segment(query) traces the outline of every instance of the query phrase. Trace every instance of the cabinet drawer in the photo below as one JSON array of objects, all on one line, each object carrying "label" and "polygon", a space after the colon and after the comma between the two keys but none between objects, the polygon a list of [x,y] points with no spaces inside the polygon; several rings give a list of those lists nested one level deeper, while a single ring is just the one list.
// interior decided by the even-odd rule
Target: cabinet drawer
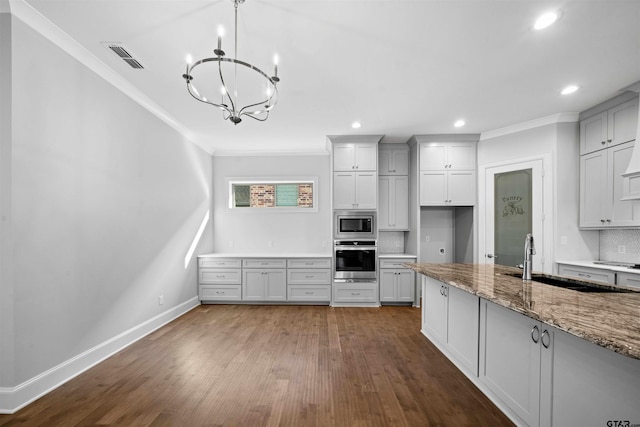
[{"label": "cabinet drawer", "polygon": [[334,284],[334,302],[377,302],[377,286],[374,284],[364,284],[349,283],[345,284]]},{"label": "cabinet drawer", "polygon": [[241,285],[201,285],[199,288],[199,299],[202,301],[241,301]]},{"label": "cabinet drawer", "polygon": [[380,267],[381,269],[390,268],[396,269],[401,268],[407,268],[403,266],[406,263],[411,263],[417,261],[414,259],[399,258],[397,259],[388,258],[384,259],[380,259]]},{"label": "cabinet drawer", "polygon": [[242,263],[244,268],[286,268],[286,259],[243,259]]},{"label": "cabinet drawer", "polygon": [[616,285],[616,274],[612,271],[593,268],[585,267],[578,267],[559,264],[559,275],[573,277],[584,280],[597,281],[607,283],[612,285]]},{"label": "cabinet drawer", "polygon": [[199,283],[203,284],[235,284],[240,285],[242,278],[241,269],[202,269],[202,267],[199,271]]},{"label": "cabinet drawer", "polygon": [[241,268],[241,259],[236,259],[214,258],[199,258],[199,267],[208,268]]},{"label": "cabinet drawer", "polygon": [[300,259],[287,259],[287,267],[296,269],[301,268],[331,268],[331,258],[302,258]]},{"label": "cabinet drawer", "polygon": [[322,284],[331,285],[331,269],[289,269],[287,272],[287,282],[289,285],[296,284]]},{"label": "cabinet drawer", "polygon": [[288,301],[324,301],[329,302],[330,300],[331,289],[330,285],[314,285],[310,286],[300,285],[288,285]]},{"label": "cabinet drawer", "polygon": [[623,286],[625,287],[636,288],[640,290],[640,274],[630,273],[617,273],[617,285]]}]

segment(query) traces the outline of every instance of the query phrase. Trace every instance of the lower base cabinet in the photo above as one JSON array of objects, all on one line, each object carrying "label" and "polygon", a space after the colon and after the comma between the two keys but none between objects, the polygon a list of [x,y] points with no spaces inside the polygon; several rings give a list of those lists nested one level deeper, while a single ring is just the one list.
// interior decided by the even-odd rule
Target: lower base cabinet
[{"label": "lower base cabinet", "polygon": [[407,268],[403,267],[404,263],[409,262],[407,259],[397,258],[380,259],[380,303],[413,303],[415,291],[415,272]]},{"label": "lower base cabinet", "polygon": [[286,301],[287,297],[286,271],[285,269],[256,269],[254,270],[245,270],[243,273],[243,300],[250,301]]},{"label": "lower base cabinet", "polygon": [[480,364],[479,379],[491,398],[500,407],[519,425],[538,426],[586,426],[632,425],[640,420],[640,406],[637,401],[640,394],[640,360],[627,357],[488,301],[480,300]]},{"label": "lower base cabinet", "polygon": [[479,323],[479,297],[431,278],[422,275],[422,293],[423,297],[422,310],[422,331],[435,344],[463,371],[474,376],[478,376],[478,345]]},{"label": "lower base cabinet", "polygon": [[360,304],[364,303],[369,304],[378,304],[378,291],[376,283],[334,283],[333,288],[333,304]]}]

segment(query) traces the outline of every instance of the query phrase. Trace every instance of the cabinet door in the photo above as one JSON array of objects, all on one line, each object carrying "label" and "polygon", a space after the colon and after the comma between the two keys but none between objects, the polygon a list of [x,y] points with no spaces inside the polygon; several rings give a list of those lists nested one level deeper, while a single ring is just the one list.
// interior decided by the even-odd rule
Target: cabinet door
[{"label": "cabinet door", "polygon": [[389,207],[391,220],[393,225],[393,229],[398,230],[409,230],[409,180],[408,176],[395,176],[392,181],[392,192],[393,196],[392,201],[392,205]]},{"label": "cabinet door", "polygon": [[543,377],[547,376],[547,386],[541,390],[542,407],[540,425],[567,426],[605,426],[610,425],[623,426],[628,424],[623,421],[611,424],[611,420],[628,420],[633,423],[640,419],[640,406],[637,401],[640,394],[640,360],[624,356],[549,326],[543,325],[552,337],[551,344],[541,350],[542,355]]},{"label": "cabinet door", "polygon": [[351,171],[355,169],[355,145],[352,143],[334,143],[333,148],[333,171]]},{"label": "cabinet door", "polygon": [[357,209],[377,209],[377,174],[374,172],[358,172],[355,176],[356,181],[355,186],[355,204]]},{"label": "cabinet door", "polygon": [[607,154],[605,149],[580,157],[580,227],[601,228],[605,225],[605,216],[603,211],[606,200],[607,172]]},{"label": "cabinet door", "polygon": [[446,184],[447,172],[443,171],[436,171],[424,172],[424,171],[420,173],[420,206],[440,206],[445,205],[447,198]]},{"label": "cabinet door", "polygon": [[539,341],[542,334],[540,322],[485,300],[481,300],[480,333],[480,352],[479,379],[527,425],[535,426],[539,425],[540,397],[540,346]]},{"label": "cabinet door", "polygon": [[424,143],[420,145],[420,170],[445,170],[447,165],[447,159],[446,146],[441,143]]},{"label": "cabinet door", "polygon": [[393,229],[394,218],[392,218],[394,209],[392,195],[393,191],[391,187],[392,183],[392,177],[388,176],[379,176],[379,197],[378,222],[378,226],[379,230],[388,230]]},{"label": "cabinet door", "polygon": [[447,342],[449,349],[459,361],[474,375],[478,376],[478,351],[479,329],[479,310],[480,306],[478,297],[465,291],[449,286],[447,294],[448,305],[447,314]]},{"label": "cabinet door", "polygon": [[415,273],[410,270],[403,270],[396,271],[397,295],[397,301],[402,302],[414,302],[415,284]]},{"label": "cabinet door", "polygon": [[447,146],[447,170],[475,170],[476,166],[475,143],[452,143]]},{"label": "cabinet door", "polygon": [[246,270],[243,272],[242,297],[243,300],[265,300],[266,296],[265,289],[265,271],[258,269],[253,270]]},{"label": "cabinet door", "polygon": [[476,192],[476,185],[475,172],[471,171],[453,171],[448,173],[448,180],[447,185],[448,195],[447,199],[449,204],[460,206],[472,206],[475,204]]},{"label": "cabinet door", "polygon": [[279,269],[277,270],[271,270],[265,273],[265,299],[275,301],[286,301],[287,298],[286,293],[287,288],[286,281],[286,269]]},{"label": "cabinet door", "polygon": [[397,290],[396,279],[396,270],[386,269],[387,270],[380,269],[380,302],[393,302],[397,301],[397,296],[396,288]]},{"label": "cabinet door", "polygon": [[392,155],[393,175],[409,175],[409,150],[392,150]]},{"label": "cabinet door", "polygon": [[423,283],[425,284],[423,298],[424,309],[423,326],[428,336],[442,343],[446,343],[446,311],[447,309],[445,293],[445,287],[443,283],[432,278],[426,277]]},{"label": "cabinet door", "polygon": [[622,201],[624,184],[621,174],[625,172],[630,161],[634,146],[634,142],[627,143],[615,146],[608,149],[608,185],[610,190],[608,203],[611,207],[610,214],[606,217],[607,225],[614,226],[632,227],[640,225],[640,203],[633,200]]},{"label": "cabinet door", "polygon": [[586,119],[580,122],[580,154],[582,155],[606,148],[607,140],[607,113],[606,111]]},{"label": "cabinet door", "polygon": [[333,194],[334,209],[354,209],[355,201],[355,172],[338,172],[334,173]]},{"label": "cabinet door", "polygon": [[378,148],[377,144],[373,143],[356,143],[355,146],[355,165],[357,170],[362,171],[377,171],[377,160]]},{"label": "cabinet door", "polygon": [[608,116],[607,120],[608,126],[608,139],[609,145],[615,145],[635,140],[636,138],[638,115],[638,100],[635,99],[619,105],[608,110]]}]

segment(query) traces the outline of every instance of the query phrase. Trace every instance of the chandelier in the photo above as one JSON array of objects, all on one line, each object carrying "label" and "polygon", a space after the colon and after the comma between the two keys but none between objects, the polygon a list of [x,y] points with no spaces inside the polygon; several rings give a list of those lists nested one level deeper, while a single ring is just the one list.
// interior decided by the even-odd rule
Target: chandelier
[{"label": "chandelier", "polygon": [[[238,15],[238,6],[246,0],[233,0],[235,11],[234,58],[225,57],[225,53],[222,49],[222,38],[224,31],[220,26],[218,30],[217,48],[213,51],[216,56],[202,59],[192,63],[190,59],[187,60],[186,73],[182,75],[186,82],[189,94],[199,101],[209,104],[222,110],[223,119],[231,121],[236,125],[242,121],[242,117],[246,116],[259,121],[265,121],[268,117],[271,109],[276,105],[278,93],[277,84],[280,80],[278,76],[278,57],[274,55],[274,75],[270,76],[255,66],[238,59],[237,27]],[[196,67],[200,67],[196,73]]]}]

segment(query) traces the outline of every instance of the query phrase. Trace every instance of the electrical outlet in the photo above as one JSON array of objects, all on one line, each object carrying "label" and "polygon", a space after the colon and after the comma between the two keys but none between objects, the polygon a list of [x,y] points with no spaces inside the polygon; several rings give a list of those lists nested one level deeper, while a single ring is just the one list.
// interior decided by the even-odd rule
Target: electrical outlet
[{"label": "electrical outlet", "polygon": [[158,298],[158,305],[160,306],[164,304],[164,297],[163,295],[159,295]]},{"label": "electrical outlet", "polygon": [[229,247],[232,248],[234,247],[234,241],[230,240],[232,241],[229,241]]},{"label": "electrical outlet", "polygon": [[323,241],[322,243],[322,247],[326,248],[327,246],[327,241]]},{"label": "electrical outlet", "polygon": [[561,236],[560,240],[560,244],[563,245],[567,245],[568,241],[567,236]]},{"label": "electrical outlet", "polygon": [[425,240],[426,242],[430,242],[431,240],[431,239],[430,235],[426,235],[428,236],[425,236]]},{"label": "electrical outlet", "polygon": [[274,245],[273,241],[269,240],[268,242],[268,246],[272,248]]},{"label": "electrical outlet", "polygon": [[619,254],[623,254],[626,253],[626,246],[624,245],[619,245],[618,248],[618,252]]}]

